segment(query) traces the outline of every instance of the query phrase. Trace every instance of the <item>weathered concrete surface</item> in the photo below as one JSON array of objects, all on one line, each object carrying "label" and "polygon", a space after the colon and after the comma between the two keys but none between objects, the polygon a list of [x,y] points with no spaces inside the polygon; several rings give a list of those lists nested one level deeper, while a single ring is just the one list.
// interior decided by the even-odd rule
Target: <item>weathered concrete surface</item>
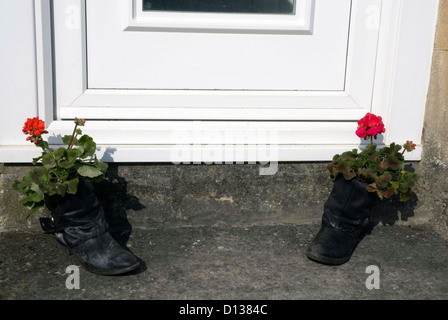
[{"label": "weathered concrete surface", "polygon": [[[30,165],[16,165],[12,167],[4,164],[0,164],[0,230],[11,229],[19,229],[19,230],[31,228],[35,228],[37,219],[37,216],[25,222],[28,210],[18,203],[22,196],[12,188],[13,182],[17,179],[21,179],[32,166]],[[40,212],[39,215],[43,215]]]},{"label": "weathered concrete surface", "polygon": [[[57,244],[53,236],[26,231],[0,233],[0,299],[32,300],[47,299],[95,299],[176,300],[180,299],[231,300],[291,300],[312,299],[361,300],[416,299],[421,300],[448,299],[448,266],[447,243],[429,227],[386,226],[375,228],[360,244],[349,262],[340,266],[325,266],[310,261],[304,256],[305,249],[319,227],[315,225],[290,225],[281,225],[241,227],[190,227],[134,228],[128,243],[133,252],[145,262],[142,269],[131,275],[110,277],[94,275],[80,268],[80,288],[70,290],[65,286],[69,275],[65,268],[70,265],[78,266],[78,262]],[[379,289],[368,289],[365,282],[372,272],[366,273],[366,268],[371,265],[377,266],[379,271]],[[179,310],[166,309],[166,316]]]},{"label": "weathered concrete surface", "polygon": [[[110,164],[106,180],[99,184],[98,193],[109,213],[114,214],[124,209],[133,225],[150,227],[160,223],[167,223],[171,225],[182,225],[261,224],[306,222],[319,219],[322,208],[322,202],[328,195],[332,183],[323,164],[281,164],[278,173],[272,176],[259,176],[259,166],[253,165],[179,165],[167,164],[127,165]],[[2,165],[2,186],[0,216],[0,230],[35,228],[37,224],[36,218],[23,222],[28,211],[17,203],[21,196],[11,188],[13,181],[21,177],[30,167],[26,166]],[[37,215],[45,215],[43,211]]]},{"label": "weathered concrete surface", "polygon": [[[324,163],[280,163],[277,174],[270,176],[259,176],[259,167],[255,165],[188,165],[158,164],[136,165],[111,164],[105,181],[99,184],[98,194],[109,215],[114,216],[126,214],[132,225],[136,227],[181,226],[215,226],[226,225],[230,226],[253,225],[303,224],[320,222],[324,203],[329,194],[332,183]],[[406,223],[420,224],[429,222],[438,202],[433,200],[435,195],[432,184],[428,182],[428,188],[424,179],[422,185],[416,191],[416,195],[406,204],[395,200],[380,204],[375,213],[376,219],[384,224]],[[28,221],[23,221],[28,211],[17,203],[21,195],[11,188],[13,181],[21,176],[28,167],[4,165],[2,170],[3,190],[0,210],[0,230],[38,230],[37,216],[45,215],[44,210]]]}]

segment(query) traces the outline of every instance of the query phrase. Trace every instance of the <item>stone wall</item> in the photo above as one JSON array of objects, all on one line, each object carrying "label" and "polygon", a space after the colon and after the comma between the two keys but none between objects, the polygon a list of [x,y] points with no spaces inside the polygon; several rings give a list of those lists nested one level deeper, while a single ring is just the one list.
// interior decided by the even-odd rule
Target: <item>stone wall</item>
[{"label": "stone wall", "polygon": [[448,0],[441,0],[440,3],[438,23],[436,33],[430,84],[428,93],[424,124],[423,141],[424,145],[423,152],[423,158],[419,165],[418,170],[422,176],[420,192],[420,200],[419,210],[425,211],[431,213],[434,226],[438,229],[447,240],[448,238],[448,215],[447,211],[448,201],[448,132],[447,128],[448,120]]}]

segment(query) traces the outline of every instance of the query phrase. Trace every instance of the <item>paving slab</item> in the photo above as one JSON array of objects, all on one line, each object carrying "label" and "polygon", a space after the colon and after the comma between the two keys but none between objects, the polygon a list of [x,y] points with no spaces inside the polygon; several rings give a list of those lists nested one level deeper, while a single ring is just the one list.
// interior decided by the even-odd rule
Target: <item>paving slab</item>
[{"label": "paving slab", "polygon": [[[320,225],[289,225],[240,227],[193,227],[141,229],[135,227],[128,241],[129,248],[143,261],[142,268],[128,275],[116,276],[102,276],[89,273],[80,266],[76,259],[57,243],[52,235],[35,232],[4,232],[0,234],[0,299],[5,300],[379,300],[436,299],[443,300],[448,298],[448,258],[447,243],[429,226],[410,227],[402,226],[378,226],[364,238],[349,262],[340,266],[326,266],[311,261],[305,257],[305,249]],[[75,284],[69,266],[79,266],[79,288],[67,289]],[[379,288],[371,287],[379,283]]]}]

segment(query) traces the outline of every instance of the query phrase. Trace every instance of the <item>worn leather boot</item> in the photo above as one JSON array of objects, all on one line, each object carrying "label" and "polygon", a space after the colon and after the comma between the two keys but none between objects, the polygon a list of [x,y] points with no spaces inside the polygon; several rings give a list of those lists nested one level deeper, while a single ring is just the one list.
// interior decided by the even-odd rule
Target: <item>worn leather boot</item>
[{"label": "worn leather boot", "polygon": [[47,206],[52,213],[52,223],[47,219],[41,219],[41,224],[44,231],[54,233],[59,243],[68,248],[71,253],[76,255],[85,269],[93,273],[105,275],[115,275],[125,273],[134,270],[139,267],[140,262],[127,247],[121,246],[110,234],[103,207],[96,198],[93,185],[87,182],[80,182],[78,186],[78,193],[75,195],[68,194],[64,197],[54,196],[46,199]]},{"label": "worn leather boot", "polygon": [[369,223],[371,211],[377,200],[376,194],[366,191],[367,184],[358,181],[354,179],[348,181],[340,174],[335,181],[329,197],[324,206],[324,210],[321,227],[309,246],[306,252],[307,257],[311,260],[325,264],[334,265],[339,265],[347,262],[351,257],[356,247],[362,239],[364,235],[364,229]]}]

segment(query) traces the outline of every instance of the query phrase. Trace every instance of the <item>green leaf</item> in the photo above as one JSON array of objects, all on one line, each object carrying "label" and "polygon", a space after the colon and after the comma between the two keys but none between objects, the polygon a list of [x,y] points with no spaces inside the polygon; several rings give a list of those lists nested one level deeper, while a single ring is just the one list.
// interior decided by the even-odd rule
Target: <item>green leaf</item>
[{"label": "green leaf", "polygon": [[72,135],[66,135],[62,137],[62,140],[63,144],[64,144],[68,146],[72,141],[72,145],[77,146],[78,144],[78,139],[74,137],[73,138],[73,142],[72,139]]},{"label": "green leaf", "polygon": [[77,178],[74,179],[69,181],[64,182],[64,183],[67,187],[67,192],[71,194],[76,194],[77,190],[78,182],[79,184],[79,179]]},{"label": "green leaf", "polygon": [[353,169],[352,169],[345,163],[339,163],[335,168],[339,174],[341,172],[346,180],[350,180],[353,179],[356,175],[356,174]]},{"label": "green leaf", "polygon": [[67,191],[68,187],[66,184],[60,184],[55,187],[57,187],[56,189],[57,193],[61,195],[63,197],[64,197]]},{"label": "green leaf", "polygon": [[59,160],[63,158],[66,154],[67,149],[63,147],[60,148],[59,148],[54,152],[54,156],[56,160]]},{"label": "green leaf", "polygon": [[346,180],[350,180],[356,177],[356,173],[351,169],[346,172],[342,172],[344,176],[344,177]]},{"label": "green leaf", "polygon": [[62,138],[62,140],[63,144],[68,145],[70,142],[72,136],[70,135],[64,135]]},{"label": "green leaf", "polygon": [[44,201],[40,201],[42,202],[35,203],[26,217],[25,220],[28,220],[30,216],[40,209],[44,207],[45,206],[45,202]]},{"label": "green leaf", "polygon": [[18,202],[26,206],[29,206],[34,204],[34,202],[39,202],[44,200],[43,194],[33,193],[35,192],[33,192],[23,199]]},{"label": "green leaf", "polygon": [[62,168],[68,169],[72,167],[75,161],[75,160],[73,161],[69,159],[64,160],[59,162],[59,166]]},{"label": "green leaf", "polygon": [[30,174],[32,181],[38,185],[42,187],[46,186],[48,184],[49,178],[48,170],[45,167],[41,166],[43,167],[38,167],[31,171]]},{"label": "green leaf", "polygon": [[84,158],[87,156],[84,156],[84,148],[83,146],[79,146],[78,145],[77,150],[79,150],[80,155],[79,156],[80,158]]},{"label": "green leaf", "polygon": [[84,150],[83,149],[84,153],[81,156],[81,158],[85,158],[89,156],[93,156],[95,154],[96,148],[96,144],[91,137],[87,135],[83,135],[79,140],[79,146],[81,146]]},{"label": "green leaf", "polygon": [[391,188],[385,191],[378,190],[378,193],[383,196],[387,198],[389,198],[395,194],[396,190],[393,188]]},{"label": "green leaf", "polygon": [[38,161],[42,158],[42,156],[38,156],[40,157],[33,158],[32,164],[35,165],[36,165]]},{"label": "green leaf", "polygon": [[106,171],[108,167],[107,163],[104,163],[98,160],[99,159],[95,156],[94,160],[94,164],[99,170],[104,172],[105,171]]},{"label": "green leaf", "polygon": [[13,184],[13,189],[20,192],[21,193],[26,195],[28,190],[30,189],[32,181],[31,176],[32,175],[28,175],[24,177],[23,176],[22,180],[15,180]]},{"label": "green leaf", "polygon": [[52,196],[57,194],[58,193],[57,190],[57,183],[51,182],[49,182],[49,185],[47,191],[46,189],[46,193],[48,196]]},{"label": "green leaf", "polygon": [[83,165],[77,169],[78,174],[79,174],[82,176],[90,178],[94,178],[98,176],[102,175],[102,172],[96,168],[90,165]]},{"label": "green leaf", "polygon": [[384,160],[383,164],[383,168],[386,170],[390,168],[390,169],[394,170],[398,170],[399,168],[400,163],[399,162],[395,157],[391,156],[388,157],[388,158]]},{"label": "green leaf", "polygon": [[104,174],[102,174],[98,176],[93,178],[89,178],[85,177],[84,179],[85,179],[91,182],[101,182],[104,178]]},{"label": "green leaf", "polygon": [[368,154],[372,154],[375,153],[377,146],[375,143],[372,143],[368,145],[365,150]]},{"label": "green leaf", "polygon": [[43,191],[38,184],[37,184],[33,182],[31,184],[30,190],[34,191],[37,194],[43,197],[44,196],[44,192]]},{"label": "green leaf", "polygon": [[42,164],[43,164],[45,168],[50,169],[55,167],[56,166],[56,162],[54,158],[52,153],[48,153],[44,155],[43,154],[42,160]]},{"label": "green leaf", "polygon": [[66,156],[62,158],[62,159],[59,163],[59,165],[60,167],[68,169],[68,168],[72,167],[80,154],[80,151],[76,149],[71,149],[65,151]]},{"label": "green leaf", "polygon": [[77,149],[69,149],[71,150],[67,150],[67,156],[68,160],[73,161],[73,162],[77,160],[76,159],[80,156],[80,151]]},{"label": "green leaf", "polygon": [[392,179],[392,175],[388,173],[386,173],[376,179],[376,185],[380,188],[387,188],[387,187],[389,183]]},{"label": "green leaf", "polygon": [[41,148],[45,150],[45,149],[49,149],[52,150],[49,147],[49,146],[48,142],[47,142],[43,140],[39,140],[36,142],[36,146]]}]

